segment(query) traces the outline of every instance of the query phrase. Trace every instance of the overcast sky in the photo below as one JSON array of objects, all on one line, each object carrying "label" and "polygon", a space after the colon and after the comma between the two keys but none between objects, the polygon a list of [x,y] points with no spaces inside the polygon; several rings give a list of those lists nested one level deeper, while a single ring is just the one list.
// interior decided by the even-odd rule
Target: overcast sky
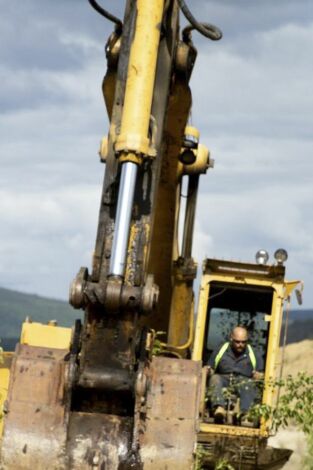
[{"label": "overcast sky", "polygon": [[[313,102],[312,79],[313,9],[311,0],[188,0],[196,17],[218,25],[224,32],[223,40],[215,44],[194,33],[194,40],[199,52],[192,80],[193,96],[193,124],[200,128],[202,142],[209,146],[216,167],[202,180],[194,247],[194,254],[199,263],[205,257],[220,257],[251,261],[259,248],[266,248],[271,256],[278,247],[288,250],[287,274],[290,279],[304,279],[304,308],[313,308]],[[113,27],[103,19],[83,0],[0,0],[0,157],[0,286],[67,300],[69,284],[81,266],[90,266],[95,239],[100,195],[104,166],[99,164],[97,152],[101,137],[107,133],[108,125],[101,92],[101,81],[105,71],[104,44]],[[105,2],[117,16],[123,17],[124,0]]]}]

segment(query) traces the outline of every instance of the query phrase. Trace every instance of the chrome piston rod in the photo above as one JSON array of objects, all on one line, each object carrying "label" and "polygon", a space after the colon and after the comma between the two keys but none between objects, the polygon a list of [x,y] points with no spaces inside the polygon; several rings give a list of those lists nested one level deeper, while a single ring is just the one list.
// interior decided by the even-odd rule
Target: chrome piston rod
[{"label": "chrome piston rod", "polygon": [[138,166],[132,162],[126,162],[122,164],[121,175],[118,198],[117,209],[115,223],[115,228],[111,255],[109,275],[123,277],[124,275],[126,261],[131,218],[136,180]]}]

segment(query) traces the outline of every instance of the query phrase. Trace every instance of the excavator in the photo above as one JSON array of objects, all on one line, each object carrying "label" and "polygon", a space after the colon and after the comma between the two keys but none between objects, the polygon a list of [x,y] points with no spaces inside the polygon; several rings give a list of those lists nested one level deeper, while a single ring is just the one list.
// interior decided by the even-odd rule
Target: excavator
[{"label": "excavator", "polygon": [[[105,168],[96,239],[91,268],[82,267],[70,286],[70,303],[74,308],[83,310],[83,321],[77,320],[72,328],[57,326],[53,321],[46,325],[26,320],[22,326],[21,336],[14,353],[4,353],[0,372],[2,414],[0,468],[4,470],[82,469],[121,470],[131,469],[164,470],[203,468],[214,469],[220,460],[227,460],[233,469],[280,469],[291,455],[289,450],[271,448],[268,443],[272,423],[262,418],[250,428],[237,420],[232,405],[227,412],[227,420],[222,425],[214,422],[207,397],[207,360],[219,341],[225,340],[233,327],[240,324],[248,329],[251,342],[265,360],[265,385],[261,393],[260,403],[275,407],[278,393],[266,383],[280,374],[280,357],[279,350],[284,302],[289,298],[299,281],[285,281],[286,251],[279,249],[275,255],[276,262],[269,264],[265,251],[258,252],[257,262],[247,263],[214,259],[204,261],[196,316],[193,285],[197,275],[197,265],[191,255],[199,178],[214,166],[209,151],[200,141],[199,131],[189,123],[192,99],[189,83],[197,54],[191,34],[198,33],[213,41],[221,40],[222,32],[214,25],[197,21],[184,0],[127,0],[123,21],[108,12],[94,0],[89,0],[90,6],[115,25],[105,47],[107,69],[102,85],[104,100],[110,123],[108,132],[101,142],[99,156]],[[181,12],[188,23],[181,31],[179,24]]]}]

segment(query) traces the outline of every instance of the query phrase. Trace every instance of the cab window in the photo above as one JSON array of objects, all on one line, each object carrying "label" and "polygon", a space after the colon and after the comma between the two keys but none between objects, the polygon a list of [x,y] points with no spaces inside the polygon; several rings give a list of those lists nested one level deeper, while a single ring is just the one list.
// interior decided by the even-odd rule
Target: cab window
[{"label": "cab window", "polygon": [[222,283],[216,282],[212,282],[210,286],[205,337],[203,353],[203,364],[207,363],[212,352],[223,343],[229,340],[230,333],[235,326],[241,325],[246,327],[249,333],[249,342],[257,353],[262,357],[265,365],[269,327],[269,323],[265,319],[265,315],[271,315],[273,293],[273,289],[255,286],[247,286]]}]

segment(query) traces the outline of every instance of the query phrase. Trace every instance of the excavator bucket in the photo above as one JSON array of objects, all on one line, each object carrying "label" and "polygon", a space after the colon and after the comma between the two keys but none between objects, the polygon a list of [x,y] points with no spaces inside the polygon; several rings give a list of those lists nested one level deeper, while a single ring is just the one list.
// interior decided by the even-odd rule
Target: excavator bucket
[{"label": "excavator bucket", "polygon": [[145,392],[145,399],[135,418],[94,412],[78,412],[71,410],[67,392],[67,385],[69,369],[68,350],[30,346],[19,344],[16,349],[15,355],[11,369],[11,377],[6,409],[5,426],[1,459],[1,470],[52,469],[58,470],[73,469],[87,470],[91,469],[122,470],[131,468],[146,470],[174,469],[189,470],[193,468],[197,433],[201,371],[201,362],[157,357],[146,367],[145,374],[146,387]]},{"label": "excavator bucket", "polygon": [[62,451],[66,442],[65,403],[64,387],[65,367],[64,357],[68,350],[28,346],[18,343],[11,368],[10,383],[8,393],[1,458],[2,469],[18,470],[31,468],[36,469],[42,468],[43,462],[50,469],[59,469],[66,468],[66,457]]}]

